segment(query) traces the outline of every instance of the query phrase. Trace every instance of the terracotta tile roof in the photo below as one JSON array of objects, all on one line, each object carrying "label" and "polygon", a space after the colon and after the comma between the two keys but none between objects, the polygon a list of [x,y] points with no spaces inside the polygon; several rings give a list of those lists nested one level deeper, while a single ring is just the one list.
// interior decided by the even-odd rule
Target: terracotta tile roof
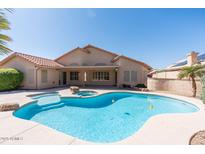
[{"label": "terracotta tile roof", "polygon": [[152,70],[152,67],[147,64],[143,62],[139,61],[136,60],[123,55],[119,55],[115,57],[110,61],[113,63],[114,63],[120,59],[120,58],[124,58],[139,64],[144,66],[145,67],[150,70]]},{"label": "terracotta tile roof", "polygon": [[55,68],[59,68],[64,67],[64,66],[58,63],[53,60],[45,58],[34,56],[30,55],[17,52],[15,52],[3,60],[1,61],[0,65],[2,65],[11,59],[17,56],[22,58],[36,65],[37,66],[42,67]]},{"label": "terracotta tile roof", "polygon": [[44,58],[30,55],[16,52],[12,54],[0,62],[0,66],[2,65],[11,59],[16,56],[18,56],[40,67],[58,68],[63,68],[64,66],[58,63],[58,60],[66,55],[71,53],[77,50],[80,50],[84,52],[89,53],[88,47],[89,48],[94,48],[99,50],[110,54],[113,55],[113,59],[110,61],[113,63],[117,61],[121,58],[124,58],[132,61],[144,66],[145,67],[150,70],[153,68],[151,67],[145,63],[136,60],[122,55],[119,55],[115,53],[99,48],[92,45],[88,45],[82,48],[77,47],[69,52],[66,53],[54,60]]}]

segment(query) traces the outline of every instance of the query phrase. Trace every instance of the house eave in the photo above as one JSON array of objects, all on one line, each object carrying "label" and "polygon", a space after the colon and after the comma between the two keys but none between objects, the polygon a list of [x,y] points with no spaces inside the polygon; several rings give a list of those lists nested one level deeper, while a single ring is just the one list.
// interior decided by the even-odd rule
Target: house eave
[{"label": "house eave", "polygon": [[115,66],[65,66],[62,68],[71,69],[85,69],[96,68],[94,69],[99,68],[119,68],[119,66],[117,65],[113,65]]}]

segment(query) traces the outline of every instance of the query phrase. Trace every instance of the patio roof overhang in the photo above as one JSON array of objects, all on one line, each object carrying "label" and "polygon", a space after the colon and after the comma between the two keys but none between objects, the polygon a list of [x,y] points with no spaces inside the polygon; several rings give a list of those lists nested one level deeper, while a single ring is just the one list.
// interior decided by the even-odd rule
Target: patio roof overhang
[{"label": "patio roof overhang", "polygon": [[100,68],[98,69],[103,68],[111,68],[116,69],[114,68],[119,68],[119,66],[118,65],[114,65],[113,67],[113,65],[109,66],[105,65],[107,66],[65,66],[62,68],[67,69],[96,69]]}]

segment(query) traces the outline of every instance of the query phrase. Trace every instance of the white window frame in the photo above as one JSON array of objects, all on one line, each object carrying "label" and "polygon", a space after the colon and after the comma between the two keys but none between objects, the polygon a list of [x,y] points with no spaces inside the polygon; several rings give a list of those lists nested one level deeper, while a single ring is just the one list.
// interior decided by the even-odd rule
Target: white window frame
[{"label": "white window frame", "polygon": [[78,81],[79,79],[79,72],[75,71],[71,71],[70,74],[70,81]]},{"label": "white window frame", "polygon": [[133,82],[137,82],[137,75],[138,77],[137,73],[138,75],[137,71],[130,71],[131,73],[130,77],[131,77],[130,81]]},{"label": "white window frame", "polygon": [[[124,71],[124,75],[123,73],[124,77],[124,82],[130,82],[130,71]],[[128,75],[128,77],[125,76]],[[126,75],[126,73],[127,73],[127,74]]]},{"label": "white window frame", "polygon": [[[124,82],[137,82],[137,79],[138,79],[138,72],[137,71],[133,71],[133,70],[129,71],[128,70],[124,71]],[[126,77],[126,75],[128,76]],[[128,73],[126,74],[126,73]],[[135,73],[135,74],[134,73]],[[135,75],[135,76],[134,75]]]},{"label": "white window frame", "polygon": [[96,71],[98,72],[93,72],[93,81],[109,81],[110,79],[110,72],[108,71]]}]

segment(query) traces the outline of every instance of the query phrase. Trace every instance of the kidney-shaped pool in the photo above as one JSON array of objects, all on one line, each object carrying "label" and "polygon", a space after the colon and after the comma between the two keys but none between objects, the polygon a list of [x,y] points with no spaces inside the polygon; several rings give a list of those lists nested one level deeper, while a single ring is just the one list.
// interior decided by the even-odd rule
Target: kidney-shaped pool
[{"label": "kidney-shaped pool", "polygon": [[58,95],[50,97],[46,95],[42,100],[38,102],[38,100],[32,103],[26,105],[14,112],[14,116],[24,119],[31,120],[42,124],[57,130],[64,133],[80,139],[88,141],[105,143],[118,141],[124,139],[133,134],[142,127],[145,122],[151,117],[155,115],[167,113],[186,113],[195,112],[199,110],[196,106],[183,101],[166,97],[156,95],[146,94],[141,94],[125,92],[112,92],[93,97],[85,98],[59,97]]}]

